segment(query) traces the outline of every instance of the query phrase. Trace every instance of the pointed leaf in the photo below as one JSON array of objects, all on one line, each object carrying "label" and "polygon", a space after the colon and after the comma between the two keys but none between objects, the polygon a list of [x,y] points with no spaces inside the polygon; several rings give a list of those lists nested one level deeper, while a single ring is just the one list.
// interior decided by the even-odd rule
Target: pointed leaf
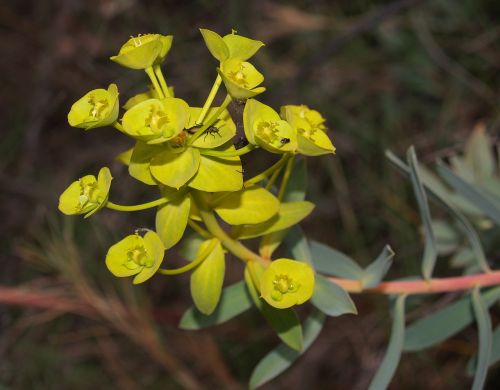
[{"label": "pointed leaf", "polygon": [[453,172],[441,163],[437,167],[439,173],[447,183],[451,186],[458,192],[471,202],[478,207],[497,224],[500,225],[500,202],[496,201],[496,199],[489,194],[472,185],[453,173]]},{"label": "pointed leaf", "polygon": [[377,371],[375,376],[369,386],[369,390],[375,390],[386,389],[389,385],[400,361],[405,335],[405,301],[406,295],[399,295],[395,303],[394,315],[390,340],[383,360]]},{"label": "pointed leaf", "polygon": [[413,146],[408,149],[407,156],[408,165],[410,169],[410,177],[420,213],[424,229],[424,251],[422,259],[422,271],[423,277],[427,280],[431,278],[437,257],[436,243],[434,233],[432,227],[432,222],[426,194],[424,190],[422,182],[419,175],[419,167],[414,147]]},{"label": "pointed leaf", "polygon": [[465,160],[467,164],[471,169],[480,183],[490,179],[494,175],[495,169],[495,160],[491,145],[491,142],[483,124],[479,124],[474,129],[473,133],[468,139],[465,148]]},{"label": "pointed leaf", "polygon": [[229,49],[221,36],[215,32],[207,29],[199,29],[202,35],[206,45],[211,54],[220,62],[226,60],[229,56]]},{"label": "pointed leaf", "polygon": [[[492,341],[491,354],[489,362],[489,366],[493,365],[500,361],[500,325],[495,328],[495,329],[492,335]],[[477,365],[477,355],[475,355],[467,362],[467,374],[471,376],[473,375]]]},{"label": "pointed leaf", "polygon": [[472,304],[478,327],[479,341],[478,358],[475,376],[473,381],[472,390],[479,390],[483,389],[487,374],[491,353],[492,335],[491,320],[486,305],[481,296],[479,287],[477,285],[472,292]]},{"label": "pointed leaf", "polygon": [[309,243],[302,230],[300,226],[296,225],[289,229],[289,231],[285,239],[286,244],[291,252],[293,258],[299,261],[301,261],[313,266],[312,256]]},{"label": "pointed leaf", "polygon": [[371,288],[376,286],[380,283],[392,264],[394,253],[390,246],[386,245],[382,251],[379,255],[363,272],[363,276],[360,281],[363,288]]},{"label": "pointed leaf", "polygon": [[184,314],[181,319],[179,326],[182,329],[191,330],[202,329],[219,324],[221,324],[237,316],[247,310],[252,306],[252,301],[249,295],[244,281],[240,281],[227,287],[222,290],[220,301],[217,307],[213,313],[207,316],[198,311],[194,306],[188,309]]},{"label": "pointed leaf", "polygon": [[298,352],[288,347],[284,344],[280,345],[265,356],[258,364],[253,371],[250,380],[249,388],[254,389],[273,379],[283,372],[293,364],[312,344],[318,336],[323,326],[325,318],[324,314],[318,310],[314,310],[304,323],[304,345],[302,351]]},{"label": "pointed leaf", "polygon": [[315,241],[310,241],[311,254],[316,271],[327,275],[350,279],[361,279],[365,274],[363,269],[353,260],[342,252],[323,244]]},{"label": "pointed leaf", "polygon": [[[467,326],[474,321],[474,314],[470,303],[470,299],[468,296],[453,303],[448,306],[412,323],[407,329],[404,349],[407,351],[419,351],[443,341],[464,329]],[[500,298],[500,286],[489,290],[482,294],[485,305],[489,307]]]},{"label": "pointed leaf", "polygon": [[327,315],[335,317],[344,314],[357,314],[357,310],[348,293],[343,288],[324,277],[320,275],[316,275],[315,280],[315,285],[314,294],[311,300],[313,305]]}]

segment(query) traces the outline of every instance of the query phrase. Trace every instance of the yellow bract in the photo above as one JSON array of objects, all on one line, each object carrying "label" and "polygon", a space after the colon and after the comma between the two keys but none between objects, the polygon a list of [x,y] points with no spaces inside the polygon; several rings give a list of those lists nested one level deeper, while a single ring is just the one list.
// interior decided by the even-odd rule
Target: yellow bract
[{"label": "yellow bract", "polygon": [[227,90],[231,97],[238,100],[245,99],[255,96],[265,91],[265,87],[257,87],[263,82],[264,78],[262,74],[256,70],[253,65],[240,59],[232,58],[221,63],[221,67],[217,69],[217,70],[223,81]]},{"label": "yellow bract", "polygon": [[110,125],[117,120],[119,111],[118,90],[116,84],[110,84],[107,90],[103,89],[96,89],[89,92],[72,105],[70,112],[68,114],[68,122],[73,127],[83,128],[87,130],[98,127],[102,127]]},{"label": "yellow bract", "polygon": [[263,273],[260,280],[260,287],[261,297],[271,306],[281,309],[304,303],[311,298],[314,290],[315,277],[313,269],[308,264],[294,260],[282,258],[273,261]]},{"label": "yellow bract", "polygon": [[152,277],[156,272],[162,263],[165,249],[158,235],[154,231],[149,231],[142,237],[138,234],[129,235],[117,243],[110,247],[106,256],[106,265],[110,272],[117,277],[126,277],[136,275],[133,281],[134,284],[142,283]]},{"label": "yellow bract", "polygon": [[112,178],[109,168],[105,167],[100,170],[97,178],[92,175],[87,175],[72,183],[61,195],[59,199],[59,210],[67,215],[76,215],[83,214],[87,217],[93,214],[105,205],[107,201]]}]

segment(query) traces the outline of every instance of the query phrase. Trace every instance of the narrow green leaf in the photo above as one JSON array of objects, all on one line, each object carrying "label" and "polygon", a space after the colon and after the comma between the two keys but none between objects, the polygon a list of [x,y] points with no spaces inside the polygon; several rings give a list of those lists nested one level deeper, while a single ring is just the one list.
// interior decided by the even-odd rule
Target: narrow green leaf
[{"label": "narrow green leaf", "polygon": [[318,273],[315,277],[315,289],[311,301],[313,305],[327,315],[335,317],[344,314],[357,314],[357,310],[352,300],[347,292],[343,288],[319,274]]},{"label": "narrow green leaf", "polygon": [[237,316],[247,310],[252,306],[252,301],[249,295],[244,281],[240,281],[227,287],[222,290],[220,301],[214,312],[208,316],[203,314],[193,306],[188,309],[183,315],[180,321],[179,328],[187,330],[192,330],[201,329],[223,323]]},{"label": "narrow green leaf", "polygon": [[436,242],[432,226],[432,222],[426,194],[424,190],[422,182],[420,178],[419,171],[418,162],[414,147],[413,146],[408,149],[407,156],[407,160],[410,171],[410,177],[420,213],[423,224],[425,241],[424,242],[424,251],[422,259],[422,272],[424,279],[429,280],[432,276],[437,257]]},{"label": "narrow green leaf", "polygon": [[266,302],[261,300],[261,311],[264,317],[266,318],[273,329],[284,343],[289,347],[300,352],[303,346],[303,341],[302,328],[297,313],[292,308],[282,309],[278,309],[271,306]]},{"label": "narrow green leaf", "polygon": [[342,252],[323,244],[315,241],[310,241],[310,247],[312,258],[316,271],[327,275],[350,279],[361,279],[364,275],[364,270],[353,260]]},{"label": "narrow green leaf", "polygon": [[486,215],[500,225],[500,203],[496,201],[496,199],[490,195],[482,191],[477,187],[467,182],[460,177],[456,175],[442,163],[438,163],[437,168],[438,172],[445,181],[458,192],[479,208],[486,213]]},{"label": "narrow green leaf", "polygon": [[393,322],[389,344],[382,362],[378,369],[376,374],[369,387],[369,390],[378,390],[387,388],[396,370],[400,360],[405,336],[405,301],[406,295],[399,295],[395,303],[394,315]]},{"label": "narrow green leaf", "polygon": [[302,229],[299,225],[294,225],[289,231],[285,238],[285,242],[291,253],[293,258],[299,261],[305,262],[312,266],[313,266],[312,257],[310,246],[306,237]]},{"label": "narrow green leaf", "polygon": [[394,256],[394,253],[392,249],[389,245],[386,245],[382,251],[376,259],[367,267],[363,270],[363,275],[360,279],[361,284],[363,288],[371,288],[376,286],[380,283],[392,264],[392,260]]},{"label": "narrow green leaf", "polygon": [[279,213],[268,221],[260,224],[252,225],[243,225],[238,231],[238,239],[247,239],[264,235],[274,232],[286,229],[298,223],[310,214],[314,207],[313,203],[305,201],[300,201],[298,202],[293,202],[281,203]]},{"label": "narrow green leaf", "polygon": [[[220,241],[214,238],[205,242],[201,245],[197,256],[206,256],[205,260],[192,272],[190,280],[190,288],[192,297],[195,305],[200,312],[206,315],[212,314],[216,308],[220,299],[225,271],[225,260],[224,253]],[[205,252],[210,249],[208,256]]]},{"label": "narrow green leaf", "polygon": [[[474,321],[474,314],[471,306],[469,297],[465,297],[427,316],[412,323],[407,329],[405,343],[404,347],[405,351],[419,351],[436,344],[452,336],[462,330]],[[500,286],[489,290],[483,294],[483,299],[486,306],[490,307],[494,302],[500,298]]]},{"label": "narrow green leaf", "polygon": [[476,177],[481,181],[489,180],[494,174],[495,170],[495,160],[492,148],[492,143],[486,131],[484,124],[479,124],[474,129],[471,135],[468,139],[465,148],[465,159],[467,164],[471,169]]},{"label": "narrow green leaf", "polygon": [[251,376],[249,385],[250,389],[254,389],[273,379],[283,372],[295,362],[312,344],[315,341],[323,327],[325,316],[320,310],[314,310],[304,323],[304,343],[302,351],[298,352],[288,347],[284,344],[281,344],[266,355],[258,364],[254,369]]},{"label": "narrow green leaf", "polygon": [[162,241],[166,249],[169,249],[179,242],[184,234],[187,224],[189,216],[191,201],[189,196],[183,196],[160,207],[159,208],[156,214],[156,223],[155,221],[156,230]]},{"label": "narrow green leaf", "polygon": [[[429,192],[433,199],[441,205],[459,222],[458,226],[466,236],[474,252],[476,261],[484,272],[490,272],[491,270],[487,262],[482,246],[481,242],[477,233],[471,224],[467,219],[453,204],[449,202],[449,197],[446,197],[426,180],[424,180],[423,184]],[[386,151],[386,156],[391,163],[402,173],[408,175],[410,174],[409,167],[390,151]]]},{"label": "narrow green leaf", "polygon": [[483,389],[487,374],[491,354],[492,332],[491,321],[488,310],[481,296],[479,287],[477,285],[472,292],[472,304],[478,327],[479,342],[478,357],[478,361],[472,387],[472,390],[479,390]]},{"label": "narrow green leaf", "polygon": [[[495,328],[495,329],[492,335],[492,341],[491,354],[489,362],[489,366],[493,365],[500,361],[500,325]],[[471,376],[474,374],[475,369],[477,366],[477,355],[475,355],[467,362],[467,374]]]}]

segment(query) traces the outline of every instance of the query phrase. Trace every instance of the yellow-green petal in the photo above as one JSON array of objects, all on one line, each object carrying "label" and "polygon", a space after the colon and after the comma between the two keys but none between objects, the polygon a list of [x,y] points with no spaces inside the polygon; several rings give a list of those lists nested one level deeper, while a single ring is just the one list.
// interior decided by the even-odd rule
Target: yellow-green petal
[{"label": "yellow-green petal", "polygon": [[148,253],[151,253],[153,260],[153,265],[148,267],[148,266],[143,267],[141,271],[135,276],[133,280],[133,284],[137,284],[142,283],[147,280],[151,278],[157,271],[161,265],[164,258],[165,249],[161,240],[157,233],[152,231],[148,231],[143,238],[145,248]]},{"label": "yellow-green petal", "polygon": [[[191,146],[199,148],[207,148],[211,149],[216,148],[224,144],[236,135],[236,126],[228,111],[224,110],[222,114],[219,116],[219,120],[212,126],[208,128],[205,132],[192,143]],[[190,117],[187,127],[188,129],[196,125],[196,121],[202,109],[195,107],[189,107]],[[215,107],[208,110],[207,118],[209,118],[220,108]]]},{"label": "yellow-green petal", "polygon": [[229,49],[221,36],[217,33],[213,31],[206,29],[199,29],[202,35],[206,45],[211,54],[220,62],[221,62],[229,58]]},{"label": "yellow-green petal", "polygon": [[160,34],[145,34],[130,38],[121,48],[118,54],[109,58],[113,61],[123,66],[133,69],[145,69],[152,66],[156,62],[158,61],[160,56],[164,50],[164,46]]},{"label": "yellow-green petal", "polygon": [[235,99],[245,99],[253,97],[265,91],[265,87],[257,87],[263,82],[264,78],[262,74],[251,64],[237,59],[230,58],[222,63],[220,68],[217,69],[218,72],[222,79],[229,94]]},{"label": "yellow-green petal", "polygon": [[142,141],[137,141],[132,153],[128,170],[130,175],[134,178],[148,185],[157,185],[158,181],[154,179],[151,173],[150,168],[151,161],[156,155],[165,150],[164,147],[157,145],[149,145]]},{"label": "yellow-green petal", "polygon": [[229,50],[229,58],[234,58],[239,59],[244,61],[248,59],[254,55],[264,44],[263,42],[238,35],[236,33],[232,33],[227,35],[222,38],[224,42],[227,46]]}]

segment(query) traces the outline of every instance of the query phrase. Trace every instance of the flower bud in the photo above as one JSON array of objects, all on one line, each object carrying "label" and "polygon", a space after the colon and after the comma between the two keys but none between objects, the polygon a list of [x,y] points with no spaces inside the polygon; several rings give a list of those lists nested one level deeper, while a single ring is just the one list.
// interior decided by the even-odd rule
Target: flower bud
[{"label": "flower bud", "polygon": [[106,203],[108,198],[112,177],[109,168],[105,167],[100,170],[97,178],[92,175],[87,175],[74,182],[60,195],[58,209],[66,215],[73,215],[86,214],[85,217],[88,217],[103,207]]},{"label": "flower bud", "polygon": [[96,89],[89,92],[72,105],[70,112],[68,114],[68,121],[71,126],[85,129],[87,130],[98,127],[104,127],[110,125],[117,120],[119,111],[118,90],[116,84],[110,84],[107,90],[103,89]]}]

